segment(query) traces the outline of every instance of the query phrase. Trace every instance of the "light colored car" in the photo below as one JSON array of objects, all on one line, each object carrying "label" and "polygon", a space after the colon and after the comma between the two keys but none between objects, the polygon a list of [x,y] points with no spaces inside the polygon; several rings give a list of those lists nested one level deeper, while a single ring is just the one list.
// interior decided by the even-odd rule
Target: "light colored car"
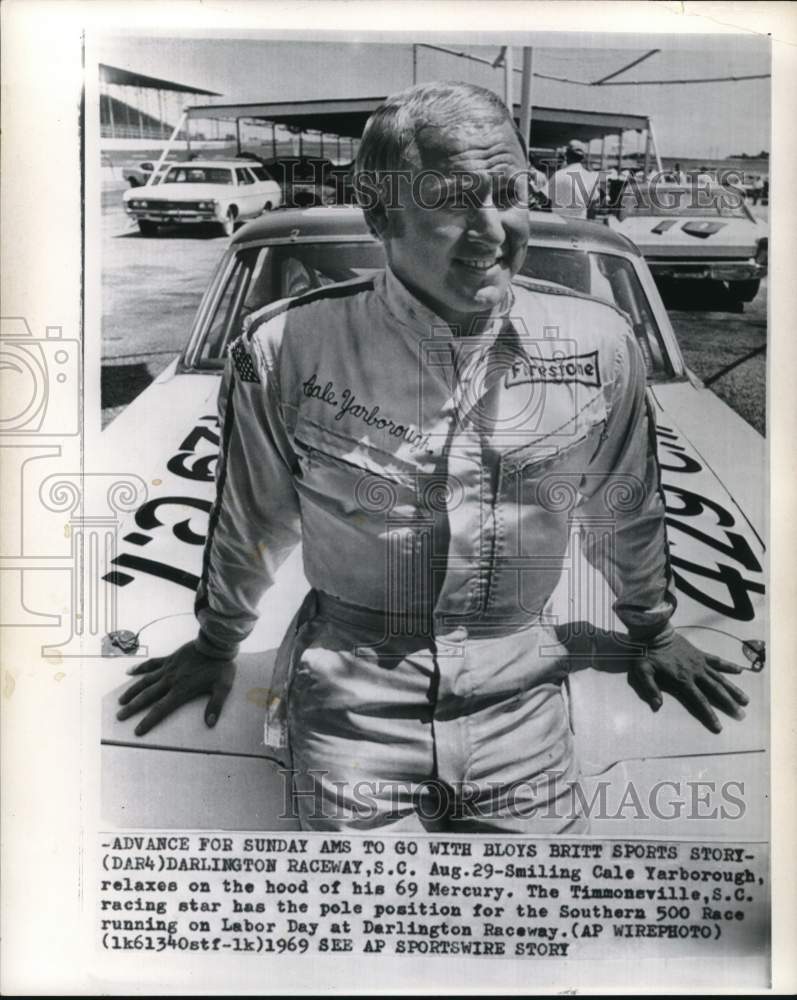
[{"label": "light colored car", "polygon": [[632,240],[639,247],[656,279],[683,281],[713,280],[725,283],[732,297],[738,301],[750,303],[758,292],[761,279],[766,276],[768,264],[768,227],[764,221],[755,217],[746,206],[743,191],[714,183],[688,184],[657,183],[653,185],[642,184],[626,188],[620,195],[616,208],[610,208],[607,217],[609,227]]},{"label": "light colored car", "polygon": [[157,161],[142,161],[135,165],[131,166],[126,166],[123,171],[125,179],[132,188],[143,186],[147,184],[158,184],[164,173],[172,166],[174,161],[168,160],[158,168]]},{"label": "light colored car", "polygon": [[173,165],[153,183],[126,191],[123,196],[125,210],[130,218],[136,221],[143,235],[156,235],[159,225],[174,224],[217,224],[226,235],[232,235],[237,223],[278,207],[282,202],[280,186],[268,176],[263,167],[248,160],[195,160]]},{"label": "light colored car", "polygon": [[[767,672],[763,670],[766,624],[763,616],[766,485],[764,440],[688,372],[646,261],[629,241],[601,225],[534,213],[524,275],[608,299],[628,315],[647,364],[649,389],[655,411],[672,564],[679,605],[673,622],[695,645],[746,667],[737,682],[751,698],[744,722],[723,718],[723,733],[711,734],[672,696],[655,716],[629,687],[608,586],[581,556],[581,530],[575,521],[561,580],[550,607],[568,630],[574,657],[568,688],[570,711],[588,795],[605,795],[607,805],[591,820],[594,834],[742,838],[766,838],[768,781]],[[107,685],[102,734],[104,818],[129,827],[278,829],[296,826],[286,806],[280,763],[263,746],[263,724],[276,648],[307,589],[299,549],[284,563],[264,601],[259,624],[242,648],[235,686],[214,730],[205,727],[199,705],[186,705],[141,739],[133,735],[134,720],[116,721],[117,701],[131,657],[164,655],[197,633],[192,611],[214,490],[213,477],[219,443],[216,401],[226,351],[247,318],[267,304],[384,267],[383,254],[355,208],[336,207],[280,212],[247,225],[231,240],[202,301],[182,355],[102,433],[109,468],[119,469],[119,456],[150,485],[150,495],[131,517],[104,580],[117,603],[117,630],[108,637]],[[692,795],[693,783],[713,783],[715,807],[731,782],[743,804],[735,816],[682,814],[669,799],[660,816],[615,815],[631,784],[645,803],[658,789],[665,799]]]}]

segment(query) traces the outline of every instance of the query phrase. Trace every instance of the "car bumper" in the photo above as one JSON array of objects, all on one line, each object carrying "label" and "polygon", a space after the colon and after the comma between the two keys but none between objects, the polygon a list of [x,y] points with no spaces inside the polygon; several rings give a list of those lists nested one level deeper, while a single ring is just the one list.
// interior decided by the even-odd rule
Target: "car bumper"
[{"label": "car bumper", "polygon": [[723,262],[681,261],[658,262],[654,259],[645,258],[654,277],[659,278],[694,280],[743,281],[759,280],[767,275],[767,267],[754,261],[727,261]]},{"label": "car bumper", "polygon": [[221,221],[216,210],[198,210],[190,209],[184,210],[168,209],[164,210],[146,209],[126,209],[128,217],[137,222],[144,221],[162,224],[197,224]]}]

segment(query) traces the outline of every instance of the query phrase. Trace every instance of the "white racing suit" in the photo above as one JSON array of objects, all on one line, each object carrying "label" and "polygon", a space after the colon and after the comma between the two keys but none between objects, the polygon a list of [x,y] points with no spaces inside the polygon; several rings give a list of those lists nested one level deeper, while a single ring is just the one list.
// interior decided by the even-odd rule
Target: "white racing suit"
[{"label": "white racing suit", "polygon": [[[200,649],[230,657],[255,624],[258,605],[282,561],[301,539],[306,578],[312,588],[279,653],[266,742],[290,750],[297,807],[304,827],[321,829],[418,828],[538,833],[586,829],[580,810],[555,808],[579,777],[563,690],[570,662],[546,608],[568,560],[573,517],[598,526],[584,546],[610,585],[610,605],[636,642],[662,634],[674,610],[651,414],[646,403],[643,359],[625,316],[609,304],[553,286],[514,282],[507,303],[476,332],[460,337],[387,271],[368,278],[330,287],[262,310],[231,349],[220,397],[222,448],[197,605]],[[590,617],[584,609],[571,607],[571,620]]]}]

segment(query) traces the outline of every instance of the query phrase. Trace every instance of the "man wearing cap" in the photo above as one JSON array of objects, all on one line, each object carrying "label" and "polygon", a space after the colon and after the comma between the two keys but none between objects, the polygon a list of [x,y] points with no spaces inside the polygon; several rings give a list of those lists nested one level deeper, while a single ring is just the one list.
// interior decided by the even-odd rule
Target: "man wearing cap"
[{"label": "man wearing cap", "polygon": [[525,256],[529,230],[525,143],[497,95],[469,84],[425,84],[391,97],[372,115],[363,134],[357,164],[359,195],[369,227],[385,248],[386,270],[262,309],[232,347],[219,398],[223,441],[197,606],[198,639],[137,669],[142,678],[122,696],[121,718],[147,709],[135,732],[142,734],[192,697],[209,696],[204,721],[214,726],[231,685],[237,648],[251,631],[278,566],[301,538],[309,592],[277,656],[266,738],[291,761],[293,799],[304,829],[537,833],[584,832],[588,822],[571,794],[579,775],[563,688],[572,661],[553,628],[549,602],[564,568],[574,507],[615,525],[615,546],[586,548],[611,582],[615,611],[628,630],[628,680],[655,711],[660,705],[662,683],[679,693],[708,728],[720,729],[712,704],[736,718],[746,697],[722,677],[728,665],[693,648],[672,629],[673,598],[643,359],[625,315],[608,304],[556,286],[514,283]]},{"label": "man wearing cap", "polygon": [[587,218],[588,208],[599,199],[599,174],[585,168],[586,147],[579,140],[570,140],[565,152],[565,166],[554,174],[548,182],[547,193],[553,211],[563,216],[573,218]]}]

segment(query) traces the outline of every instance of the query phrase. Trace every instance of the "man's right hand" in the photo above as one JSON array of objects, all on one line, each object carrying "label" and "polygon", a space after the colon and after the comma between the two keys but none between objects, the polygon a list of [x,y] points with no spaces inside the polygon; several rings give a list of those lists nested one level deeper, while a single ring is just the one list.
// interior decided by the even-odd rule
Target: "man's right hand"
[{"label": "man's right hand", "polygon": [[183,704],[204,695],[209,695],[204,717],[207,726],[214,726],[233,683],[236,667],[235,661],[214,659],[201,653],[192,640],[167,656],[150,659],[130,671],[131,676],[141,676],[140,680],[131,685],[118,699],[122,707],[117,713],[117,719],[124,720],[144,709],[152,707],[135,728],[135,735],[142,736]]}]

